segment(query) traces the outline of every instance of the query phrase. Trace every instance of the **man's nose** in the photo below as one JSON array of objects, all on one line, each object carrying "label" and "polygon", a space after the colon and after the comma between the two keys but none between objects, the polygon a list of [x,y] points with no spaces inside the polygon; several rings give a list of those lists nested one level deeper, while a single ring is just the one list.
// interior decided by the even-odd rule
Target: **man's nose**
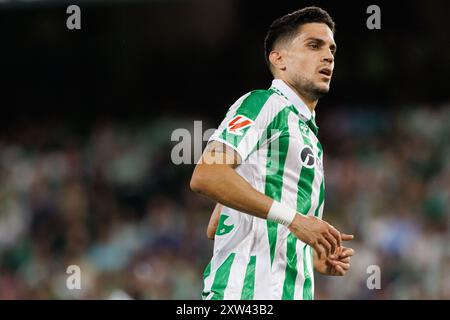
[{"label": "man's nose", "polygon": [[332,53],[328,50],[322,58],[323,63],[324,62],[333,63],[334,59],[334,57]]}]

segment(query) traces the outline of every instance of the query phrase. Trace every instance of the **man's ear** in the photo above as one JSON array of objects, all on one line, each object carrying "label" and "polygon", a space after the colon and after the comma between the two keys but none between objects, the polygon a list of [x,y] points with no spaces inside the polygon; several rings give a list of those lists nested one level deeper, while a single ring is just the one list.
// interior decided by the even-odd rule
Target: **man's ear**
[{"label": "man's ear", "polygon": [[270,52],[269,57],[269,61],[271,62],[273,70],[283,70],[283,72],[286,68],[283,55],[281,51],[277,50],[274,50]]}]

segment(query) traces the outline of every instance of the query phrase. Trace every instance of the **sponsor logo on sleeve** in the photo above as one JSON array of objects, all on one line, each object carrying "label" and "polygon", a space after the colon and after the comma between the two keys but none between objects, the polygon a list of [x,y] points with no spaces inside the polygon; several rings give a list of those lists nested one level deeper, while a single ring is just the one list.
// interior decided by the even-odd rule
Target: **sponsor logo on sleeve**
[{"label": "sponsor logo on sleeve", "polygon": [[232,134],[239,135],[243,135],[244,131],[243,130],[253,124],[253,120],[250,119],[242,115],[238,115],[228,122],[227,127],[227,132]]}]

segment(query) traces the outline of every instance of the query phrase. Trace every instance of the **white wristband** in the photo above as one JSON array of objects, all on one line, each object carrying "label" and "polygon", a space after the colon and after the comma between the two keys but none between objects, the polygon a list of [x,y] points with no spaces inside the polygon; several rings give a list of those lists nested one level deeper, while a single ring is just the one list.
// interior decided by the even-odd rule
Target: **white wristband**
[{"label": "white wristband", "polygon": [[274,221],[287,227],[289,226],[294,219],[297,211],[277,201],[273,201],[272,205],[269,211],[267,216],[267,220],[269,220]]}]

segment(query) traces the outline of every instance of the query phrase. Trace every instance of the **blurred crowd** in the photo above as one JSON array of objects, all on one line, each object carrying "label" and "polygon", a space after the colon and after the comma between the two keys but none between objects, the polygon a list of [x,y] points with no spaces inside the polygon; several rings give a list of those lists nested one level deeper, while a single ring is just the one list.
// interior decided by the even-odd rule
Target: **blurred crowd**
[{"label": "blurred crowd", "polygon": [[[354,233],[356,240],[347,245],[355,248],[356,254],[352,261],[352,270],[343,278],[318,277],[316,298],[349,299],[450,299],[450,249],[447,245],[450,239],[449,225],[450,221],[450,117],[450,104],[438,107],[406,107],[401,109],[381,112],[340,110],[326,118],[322,126],[325,139],[324,146],[331,150],[325,155],[326,185],[326,203],[325,218],[342,231]],[[380,289],[369,290],[375,268],[380,271]]]},{"label": "blurred crowd", "polygon": [[[212,203],[188,191],[188,178],[193,166],[173,166],[170,160],[171,147],[170,134],[173,129],[188,126],[188,122],[159,119],[154,122],[131,121],[124,124],[116,121],[102,120],[85,130],[69,128],[63,124],[27,124],[0,140],[0,281],[0,299],[43,298],[60,299],[198,299],[201,291],[200,271],[206,264],[212,245],[205,232]],[[68,290],[66,284],[68,277],[67,268],[72,265],[79,266],[81,271],[81,290]]]},{"label": "blurred crowd", "polygon": [[[170,138],[174,128],[192,128],[193,120],[180,118],[160,118],[155,119],[103,119],[81,129],[66,123],[28,122],[0,135],[0,299],[201,299],[202,273],[212,254],[213,242],[206,237],[206,228],[214,203],[189,191],[189,181],[194,165],[174,165],[171,160],[171,150],[175,144]],[[372,108],[336,108],[319,113],[318,120],[320,138],[323,143],[326,180],[324,218],[340,230],[355,235],[355,240],[347,245],[356,250],[351,270],[345,277],[333,278],[316,275],[316,299],[450,299],[450,232],[450,105],[429,107],[425,106],[388,110]],[[66,284],[69,275],[66,270],[72,265],[80,266],[81,274],[81,289],[69,290]],[[379,267],[381,278],[380,289],[369,290],[367,283],[371,266]]]}]

